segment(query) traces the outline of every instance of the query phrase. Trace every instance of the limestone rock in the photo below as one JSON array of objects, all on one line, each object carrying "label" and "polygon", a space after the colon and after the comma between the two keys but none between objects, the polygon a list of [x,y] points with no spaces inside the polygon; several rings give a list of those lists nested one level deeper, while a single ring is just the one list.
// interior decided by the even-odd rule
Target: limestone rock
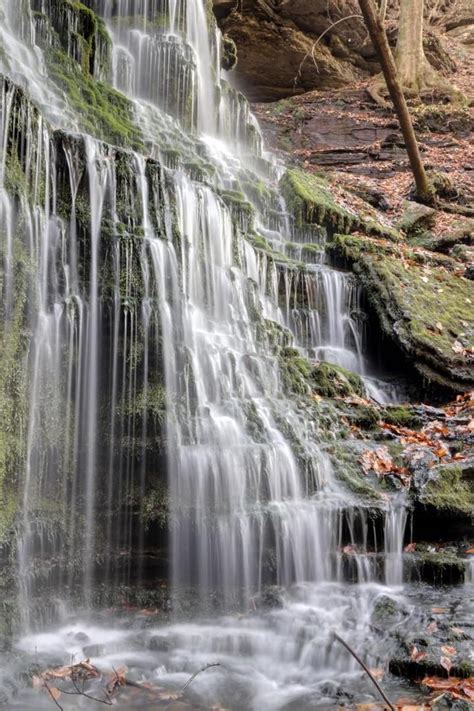
[{"label": "limestone rock", "polygon": [[433,225],[436,215],[436,211],[429,207],[419,203],[406,201],[404,205],[404,212],[398,224],[398,228],[410,235],[429,228]]},{"label": "limestone rock", "polygon": [[415,368],[426,380],[455,392],[465,392],[474,386],[474,373],[471,349],[474,345],[474,287],[471,281],[453,272],[457,264],[445,255],[437,255],[424,262],[413,250],[355,235],[336,235],[328,250],[339,264],[352,267],[362,286],[384,332],[391,337],[411,360]]},{"label": "limestone rock", "polygon": [[[287,7],[280,3],[271,6],[262,0],[248,0],[241,6],[229,13],[229,4],[222,0],[214,1],[214,10],[222,31],[235,42],[239,56],[237,80],[251,100],[272,101],[320,87],[339,87],[356,80],[357,72],[351,63],[336,58],[324,42],[315,43],[316,36],[306,34],[302,27],[313,26],[316,33],[320,24],[312,24],[318,15],[317,8],[308,15],[302,8],[309,3],[291,4],[292,17],[288,16]],[[305,18],[299,26],[295,20],[300,17]],[[326,17],[323,29],[330,24]]]}]

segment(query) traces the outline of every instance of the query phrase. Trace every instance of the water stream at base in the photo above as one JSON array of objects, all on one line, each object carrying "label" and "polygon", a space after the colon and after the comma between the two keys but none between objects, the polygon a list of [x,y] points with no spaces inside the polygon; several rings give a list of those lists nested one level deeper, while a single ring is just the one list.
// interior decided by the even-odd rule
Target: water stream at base
[{"label": "water stream at base", "polygon": [[[137,675],[176,685],[203,664],[217,660],[230,668],[196,679],[195,693],[207,704],[222,702],[234,709],[314,708],[316,700],[333,699],[355,685],[363,697],[372,698],[352,660],[331,639],[332,630],[347,634],[375,665],[386,651],[372,640],[371,617],[378,598],[387,595],[400,599],[403,578],[402,551],[407,513],[404,500],[393,497],[380,505],[381,519],[374,524],[370,507],[339,483],[316,428],[294,401],[284,396],[279,350],[294,347],[310,358],[337,363],[363,376],[369,394],[382,403],[395,398],[389,387],[372,377],[361,323],[362,299],[351,275],[333,269],[316,256],[302,271],[254,246],[251,238],[257,231],[278,251],[312,242],[324,252],[324,233],[301,234],[294,228],[275,187],[278,170],[262,152],[261,136],[245,101],[229,89],[219,71],[219,37],[207,26],[204,4],[195,0],[123,0],[113,3],[95,2],[113,37],[112,82],[132,99],[148,155],[121,151],[85,134],[54,88],[42,89],[46,71],[26,3],[21,6],[27,21],[5,23],[1,35],[14,60],[1,70],[11,78],[13,65],[49,121],[74,133],[66,141],[52,131],[11,83],[3,81],[0,222],[5,239],[3,291],[8,325],[14,326],[16,276],[13,267],[13,244],[20,224],[26,253],[34,266],[27,289],[30,300],[29,412],[21,518],[18,528],[19,605],[26,634],[16,648],[65,663],[67,655],[85,653],[77,633],[102,646],[99,664],[127,663]],[[182,591],[194,590],[193,620],[142,632],[136,620],[127,626],[111,615],[93,624],[70,620],[73,609],[92,608],[97,585],[113,587],[147,580],[141,559],[146,546],[145,503],[163,465],[149,444],[158,429],[165,434],[170,508],[171,605],[178,609]],[[5,160],[14,109],[28,187],[18,207],[5,182]],[[199,181],[156,136],[168,133],[213,167],[212,177]],[[248,186],[243,201],[234,188],[250,174],[271,194],[260,205]],[[282,605],[257,614],[255,601],[277,586]],[[53,502],[53,521],[42,518],[39,504]],[[212,619],[205,612],[211,598],[219,601]],[[88,225],[84,227],[84,192],[89,196]],[[254,203],[254,218],[244,208],[247,200]],[[50,631],[34,631],[44,622]]]}]

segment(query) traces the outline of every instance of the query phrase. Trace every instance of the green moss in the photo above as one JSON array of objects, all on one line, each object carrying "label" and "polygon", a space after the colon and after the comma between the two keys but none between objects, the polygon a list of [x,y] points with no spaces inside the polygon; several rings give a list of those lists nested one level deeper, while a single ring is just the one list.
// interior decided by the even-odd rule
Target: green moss
[{"label": "green moss", "polygon": [[59,46],[62,50],[66,54],[79,65],[85,73],[93,75],[97,78],[106,76],[109,71],[112,47],[111,41],[104,22],[94,11],[81,2],[70,0],[32,0],[33,10],[45,10],[49,24],[51,37],[47,38],[45,49],[54,46]]},{"label": "green moss", "polygon": [[308,380],[311,373],[311,364],[297,349],[290,347],[282,348],[280,355],[280,372],[284,389],[288,394],[307,395],[310,393],[310,386]]},{"label": "green moss", "polygon": [[68,102],[76,112],[83,129],[103,140],[110,143],[138,149],[142,148],[142,139],[139,129],[133,122],[133,108],[131,102],[123,95],[108,85],[99,81],[95,81],[87,74],[61,50],[50,49],[45,53],[51,78],[67,95]]},{"label": "green moss", "polygon": [[468,515],[474,515],[474,492],[471,486],[467,482],[462,480],[462,469],[459,464],[442,466],[437,468],[432,477],[423,488],[418,498],[421,503],[431,506],[441,511],[450,511]]},{"label": "green moss", "polygon": [[415,128],[422,131],[428,131],[462,133],[467,133],[473,130],[474,126],[474,121],[467,105],[449,103],[445,104],[429,104],[421,103],[411,108],[411,111],[414,121]]},{"label": "green moss", "polygon": [[441,255],[421,255],[409,248],[398,248],[391,244],[377,242],[363,237],[336,235],[329,248],[334,257],[352,267],[365,291],[369,302],[378,316],[383,330],[391,337],[396,339],[401,347],[412,359],[416,368],[427,378],[457,390],[467,390],[474,381],[469,352],[474,346],[474,286],[472,282],[450,271],[452,261]]},{"label": "green moss", "polygon": [[20,240],[15,239],[13,256],[14,262],[15,297],[14,310],[10,319],[6,319],[0,313],[0,350],[2,354],[0,361],[0,542],[4,541],[17,513],[18,497],[18,486],[25,449],[25,444],[27,413],[27,373],[26,362],[28,343],[28,333],[26,328],[27,291],[29,263]]},{"label": "green moss", "polygon": [[358,463],[358,455],[349,447],[345,447],[338,443],[337,445],[333,445],[327,450],[332,462],[335,473],[339,480],[343,482],[350,491],[359,497],[366,503],[380,503],[381,499],[381,494],[370,482],[363,472]]},{"label": "green moss", "polygon": [[438,584],[454,584],[464,582],[465,574],[465,562],[454,553],[442,551],[428,551],[419,550],[418,544],[416,552],[406,557],[406,567],[409,573],[409,579],[414,580],[422,580],[426,582]]},{"label": "green moss", "polygon": [[413,410],[409,405],[395,405],[393,406],[389,406],[383,409],[380,414],[380,419],[389,424],[414,429],[420,428],[422,424],[422,420]]},{"label": "green moss", "polygon": [[280,182],[280,187],[284,196],[289,209],[295,217],[296,226],[302,228],[306,223],[324,225],[333,233],[342,231],[346,233],[359,230],[379,236],[384,236],[395,241],[400,241],[401,237],[397,231],[389,226],[381,223],[377,211],[368,204],[364,206],[364,215],[355,213],[336,200],[331,189],[329,182],[319,175],[296,169],[286,171]]},{"label": "green moss", "polygon": [[337,396],[342,397],[353,395],[363,396],[364,388],[361,380],[359,376],[339,366],[323,362],[321,362],[311,369],[311,384],[312,388],[315,392],[323,397],[333,398]]}]

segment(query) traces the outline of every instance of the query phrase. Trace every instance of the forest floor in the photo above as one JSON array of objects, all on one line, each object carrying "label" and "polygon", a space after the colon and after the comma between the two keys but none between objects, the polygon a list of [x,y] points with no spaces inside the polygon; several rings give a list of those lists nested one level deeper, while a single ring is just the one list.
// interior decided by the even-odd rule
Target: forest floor
[{"label": "forest floor", "polygon": [[[334,178],[333,183],[366,198],[385,213],[387,218],[396,223],[404,211],[413,181],[403,140],[395,112],[377,107],[366,92],[369,81],[364,81],[353,87],[329,91],[316,91],[270,104],[257,104],[253,107],[268,145],[281,156],[285,163],[297,165],[307,170],[327,173]],[[472,137],[474,126],[474,89],[472,80],[474,61],[474,49],[445,37],[444,44],[457,69],[448,79],[467,97],[464,106],[441,103],[439,97],[433,97],[433,103],[412,104],[411,109],[425,167],[449,179],[453,190],[449,200],[467,205],[474,202],[474,144]],[[431,232],[441,237],[453,225],[458,226],[458,215],[438,210]],[[473,230],[474,222],[469,227]]]}]

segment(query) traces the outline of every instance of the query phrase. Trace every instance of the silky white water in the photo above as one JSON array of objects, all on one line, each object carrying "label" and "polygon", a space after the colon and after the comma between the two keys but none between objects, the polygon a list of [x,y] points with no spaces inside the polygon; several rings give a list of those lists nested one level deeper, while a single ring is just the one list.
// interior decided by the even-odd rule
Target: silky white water
[{"label": "silky white water", "polygon": [[[333,642],[332,630],[345,634],[377,664],[382,651],[368,643],[373,606],[382,594],[399,596],[403,577],[402,550],[407,512],[404,501],[387,497],[374,510],[339,482],[315,422],[284,391],[279,352],[292,347],[309,357],[338,364],[364,376],[368,393],[381,402],[391,397],[371,376],[357,313],[362,310],[361,295],[351,275],[330,268],[318,255],[303,270],[260,249],[251,238],[256,231],[277,251],[286,253],[286,243],[314,241],[324,250],[324,234],[301,235],[294,228],[277,189],[278,167],[263,153],[260,133],[243,97],[230,90],[219,70],[220,40],[200,0],[102,2],[95,4],[112,37],[110,73],[95,65],[92,72],[129,96],[143,137],[143,151],[119,149],[86,132],[63,91],[48,83],[42,38],[26,1],[15,10],[7,3],[2,31],[2,96],[0,210],[6,327],[17,328],[22,299],[28,300],[28,407],[23,465],[21,515],[17,525],[18,600],[24,636],[17,649],[66,657],[83,651],[70,641],[83,622],[57,629],[58,621],[97,604],[103,586],[113,593],[123,585],[158,584],[146,569],[155,523],[145,518],[167,475],[170,605],[178,610],[180,596],[190,589],[196,594],[195,619],[161,629],[168,652],[157,654],[135,639],[136,631],[85,629],[92,642],[105,645],[102,662],[108,666],[119,660],[173,685],[197,667],[216,659],[232,668],[198,680],[195,693],[206,704],[222,702],[233,708],[313,708],[315,698],[334,705],[337,688],[354,685],[371,698],[352,660]],[[21,187],[6,178],[6,162],[14,145],[25,176]],[[257,614],[257,601],[277,585],[282,607]],[[18,266],[18,247],[30,266],[23,279]],[[209,599],[215,599],[219,617],[208,618]],[[255,182],[268,188],[263,198],[255,195]],[[38,3],[45,17],[51,4]]]}]

